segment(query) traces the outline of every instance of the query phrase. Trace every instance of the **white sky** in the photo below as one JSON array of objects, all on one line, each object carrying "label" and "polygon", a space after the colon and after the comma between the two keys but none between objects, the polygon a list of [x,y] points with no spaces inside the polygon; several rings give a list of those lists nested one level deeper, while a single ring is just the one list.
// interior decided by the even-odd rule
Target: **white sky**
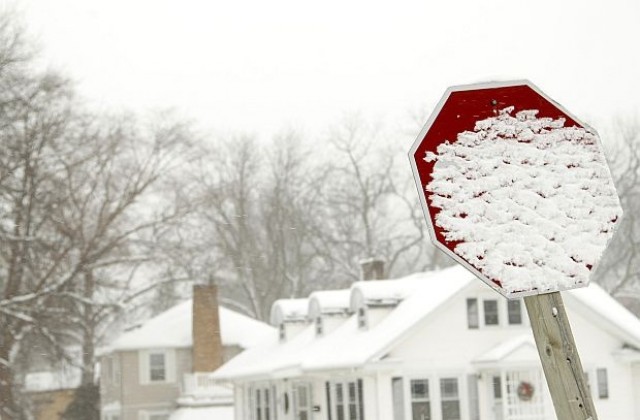
[{"label": "white sky", "polygon": [[449,1],[403,0],[388,1],[340,0],[309,1],[297,0],[23,0],[18,3],[32,34],[38,39],[49,63],[70,73],[78,81],[81,92],[101,106],[137,109],[175,107],[209,127],[224,131],[244,131],[266,136],[284,127],[297,127],[310,134],[323,130],[346,113],[358,112],[367,117],[407,121],[410,113],[421,109],[425,116],[449,85],[497,79],[528,78],[579,117],[606,121],[618,113],[626,115],[637,114],[640,109],[640,1],[628,0]]}]

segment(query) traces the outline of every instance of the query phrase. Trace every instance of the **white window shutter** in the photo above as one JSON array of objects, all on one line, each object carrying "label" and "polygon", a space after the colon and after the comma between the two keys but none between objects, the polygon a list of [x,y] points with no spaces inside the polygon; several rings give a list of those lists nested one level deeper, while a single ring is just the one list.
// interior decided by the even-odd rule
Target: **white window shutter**
[{"label": "white window shutter", "polygon": [[[140,350],[138,353],[139,375],[139,384],[149,384],[149,356],[148,352],[144,350]],[[147,420],[145,419],[139,419],[142,420]]]},{"label": "white window shutter", "polygon": [[166,381],[170,383],[176,382],[176,372],[177,368],[176,363],[176,353],[175,349],[170,349],[165,352],[165,355]]}]

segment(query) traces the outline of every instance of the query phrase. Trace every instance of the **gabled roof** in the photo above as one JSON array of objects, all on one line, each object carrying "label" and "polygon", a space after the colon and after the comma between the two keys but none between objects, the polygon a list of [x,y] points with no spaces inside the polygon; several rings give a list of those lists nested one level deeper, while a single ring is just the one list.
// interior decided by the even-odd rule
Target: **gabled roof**
[{"label": "gabled roof", "polygon": [[[393,288],[390,283],[380,288],[389,291],[389,297],[395,297],[398,287],[413,290],[391,312],[372,329],[358,329],[357,318],[354,314],[342,324],[330,333],[319,336],[315,334],[312,324],[289,341],[279,342],[275,336],[268,342],[240,354],[216,371],[212,376],[221,379],[252,377],[282,376],[310,371],[361,366],[374,357],[405,334],[415,325],[472,281],[474,276],[460,266],[432,273],[423,273],[392,281],[397,283]],[[384,296],[379,289],[377,296]]]},{"label": "gabled roof", "polygon": [[[193,346],[192,333],[192,300],[191,299],[177,305],[149,320],[136,329],[126,332],[116,339],[109,347],[107,352],[156,348],[187,348]],[[262,322],[220,306],[219,313],[221,336],[223,345],[230,346],[235,345],[245,348],[253,347],[268,335],[275,332],[273,328]]]},{"label": "gabled roof", "polygon": [[540,364],[540,361],[535,341],[533,337],[532,333],[519,335],[499,344],[483,354],[475,358],[472,362],[479,365],[493,366],[497,365],[502,366],[511,362],[521,364],[524,362]]},{"label": "gabled roof", "polygon": [[620,338],[623,342],[640,350],[640,319],[628,310],[598,285],[592,282],[588,287],[572,290],[562,295],[567,296],[566,303],[574,302],[579,304],[583,313],[596,324],[606,329],[616,336]]},{"label": "gabled roof", "polygon": [[[478,282],[473,275],[460,266],[430,273],[421,273],[395,280],[375,281],[368,284],[357,282],[351,288],[351,304],[353,309],[355,295],[362,302],[379,299],[383,300],[394,299],[398,302],[380,322],[367,329],[358,328],[357,315],[352,315],[334,330],[319,336],[315,334],[313,325],[309,325],[300,333],[288,341],[279,341],[275,334],[266,342],[241,354],[223,366],[213,374],[214,378],[223,379],[290,377],[318,371],[349,368],[358,368],[381,359],[390,349],[404,338],[410,335],[416,326],[474,282]],[[563,292],[570,310],[579,310],[626,344],[640,349],[640,320],[628,311],[597,285],[592,283],[589,287]],[[476,362],[483,363],[495,360],[535,356],[536,350],[532,335],[524,335],[503,343],[477,358]]]},{"label": "gabled roof", "polygon": [[270,314],[270,321],[273,326],[278,325],[282,322],[299,322],[306,321],[308,309],[308,299],[304,298],[297,299],[278,299],[272,306]]},{"label": "gabled roof", "polygon": [[349,304],[350,294],[349,290],[329,290],[327,291],[321,291],[313,292],[309,297],[309,308],[308,315],[310,319],[326,314],[343,314],[349,312]]}]

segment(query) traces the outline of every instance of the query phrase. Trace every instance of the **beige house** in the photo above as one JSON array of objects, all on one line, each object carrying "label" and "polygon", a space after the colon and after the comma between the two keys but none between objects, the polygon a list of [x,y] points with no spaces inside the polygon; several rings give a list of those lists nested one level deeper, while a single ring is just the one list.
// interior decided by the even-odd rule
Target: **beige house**
[{"label": "beige house", "polygon": [[242,351],[255,345],[274,329],[263,323],[218,305],[216,286],[194,286],[194,299],[186,301],[151,319],[140,326],[124,333],[105,350],[100,360],[101,415],[103,420],[166,420],[181,407],[213,407],[221,420],[233,416],[232,391],[215,385],[204,373],[213,371]]}]

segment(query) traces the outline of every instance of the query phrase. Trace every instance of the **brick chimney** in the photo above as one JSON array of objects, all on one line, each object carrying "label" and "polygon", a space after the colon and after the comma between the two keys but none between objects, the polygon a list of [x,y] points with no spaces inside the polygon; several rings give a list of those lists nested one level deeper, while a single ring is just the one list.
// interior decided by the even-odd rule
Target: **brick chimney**
[{"label": "brick chimney", "polygon": [[374,258],[363,260],[360,261],[361,271],[361,280],[380,280],[385,278],[384,270],[384,261],[380,259]]},{"label": "brick chimney", "polygon": [[192,351],[193,361],[193,372],[212,372],[222,365],[223,361],[223,349],[221,339],[219,312],[219,308],[217,296],[217,285],[194,285],[193,290],[193,333],[193,347]]}]

